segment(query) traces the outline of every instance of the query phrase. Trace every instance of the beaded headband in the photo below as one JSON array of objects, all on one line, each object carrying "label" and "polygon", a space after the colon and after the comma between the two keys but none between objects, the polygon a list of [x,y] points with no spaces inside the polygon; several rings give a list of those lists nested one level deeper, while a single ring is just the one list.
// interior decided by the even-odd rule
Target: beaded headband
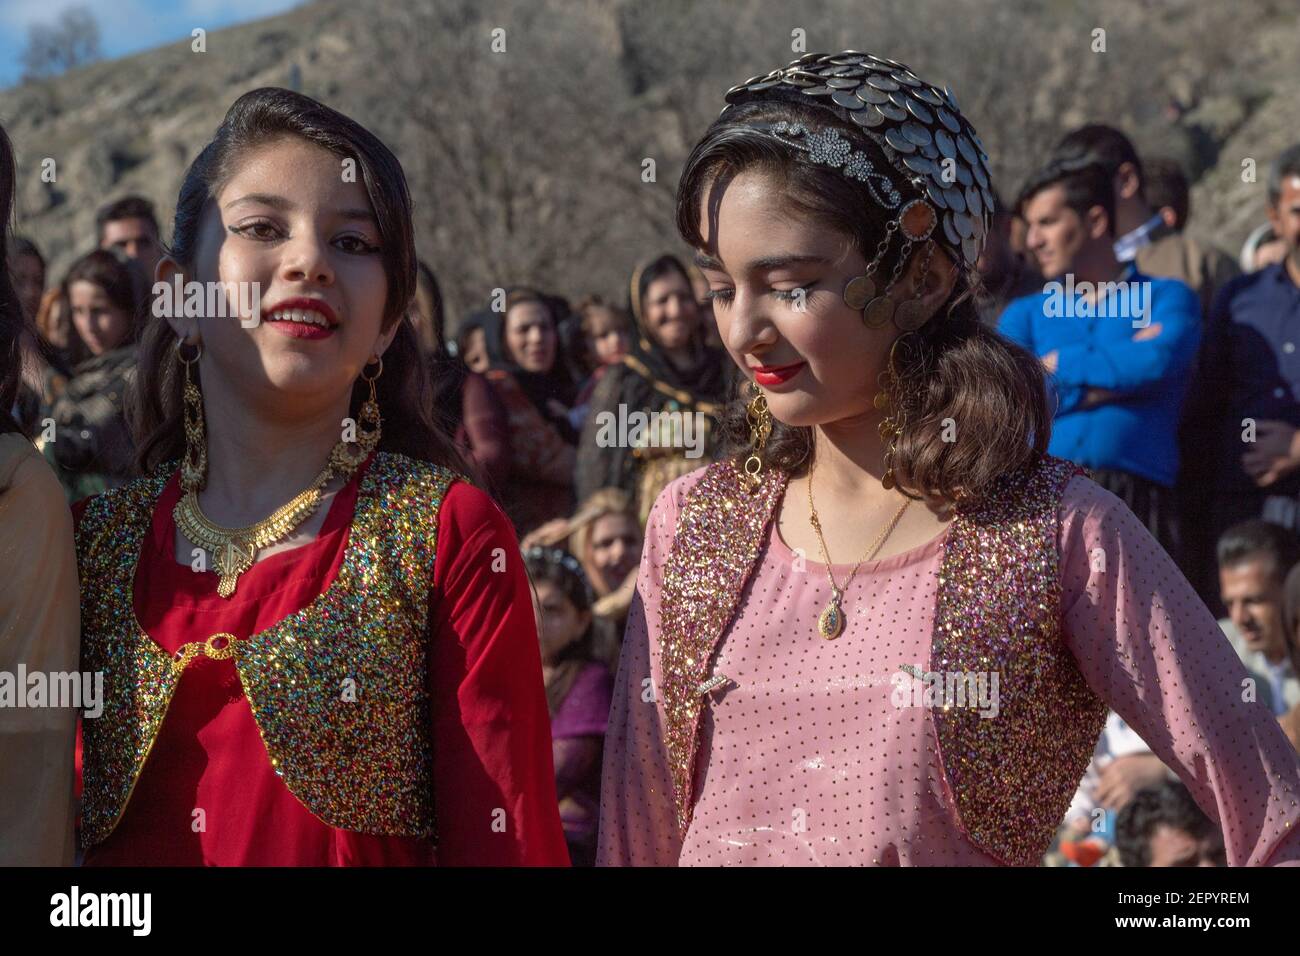
[{"label": "beaded headband", "polygon": [[[878,146],[888,163],[914,195],[908,202],[900,193],[893,179],[835,127],[816,129],[802,123],[754,123],[751,128],[805,154],[810,163],[838,169],[844,176],[863,182],[874,200],[885,210],[898,210],[865,273],[848,283],[843,297],[850,307],[863,310],[866,324],[879,327],[892,318],[901,330],[912,330],[926,320],[918,301],[933,249],[932,238],[968,269],[974,270],[989,231],[994,204],[987,155],[972,125],[960,113],[950,90],[925,83],[903,63],[850,49],[836,54],[806,54],[782,68],[752,78],[728,91],[722,117],[743,103],[777,100],[808,102],[856,124],[860,132]],[[925,258],[912,298],[896,308],[886,294],[897,279],[912,244],[926,242]],[[875,274],[896,231],[902,233],[904,244],[892,276],[882,290]]]},{"label": "beaded headband", "polygon": [[591,604],[594,596],[588,577],[580,562],[570,554],[562,549],[553,547],[533,546],[523,552],[526,560],[539,560],[551,565],[557,565],[576,577],[581,582],[587,596],[587,604]]}]

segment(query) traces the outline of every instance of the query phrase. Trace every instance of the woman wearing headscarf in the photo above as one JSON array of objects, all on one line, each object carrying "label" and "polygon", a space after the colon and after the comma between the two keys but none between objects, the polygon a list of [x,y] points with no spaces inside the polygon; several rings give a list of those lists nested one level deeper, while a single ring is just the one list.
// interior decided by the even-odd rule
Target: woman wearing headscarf
[{"label": "woman wearing headscarf", "polygon": [[718,417],[728,396],[733,371],[723,351],[706,344],[702,317],[687,270],[677,258],[665,254],[636,268],[630,282],[630,310],[637,325],[626,355],[603,376],[592,397],[579,448],[575,481],[578,498],[584,499],[602,487],[621,488],[634,496],[642,526],[661,488],[713,456]]},{"label": "woman wearing headscarf", "polygon": [[574,507],[573,482],[576,434],[567,417],[576,396],[576,386],[559,357],[557,301],[533,289],[515,288],[506,294],[504,313],[482,323],[490,365],[486,376],[507,411],[511,456],[507,478],[492,489],[521,537],[543,523],[569,514]]}]

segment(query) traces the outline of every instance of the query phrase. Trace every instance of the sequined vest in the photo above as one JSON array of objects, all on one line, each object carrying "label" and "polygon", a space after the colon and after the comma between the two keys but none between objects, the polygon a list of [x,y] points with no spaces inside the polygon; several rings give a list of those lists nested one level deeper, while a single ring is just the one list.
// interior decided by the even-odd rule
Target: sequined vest
[{"label": "sequined vest", "polygon": [[435,833],[427,669],[429,591],[433,576],[439,506],[456,473],[428,463],[381,451],[363,475],[341,567],[335,581],[310,604],[271,627],[240,640],[208,642],[211,635],[196,633],[189,654],[168,655],[142,630],[133,609],[133,585],[138,558],[150,532],[155,505],[176,463],[90,500],[77,529],[77,549],[82,589],[82,669],[104,672],[104,707],[100,718],[84,720],[83,844],[88,847],[107,839],[120,820],[164,718],[180,676],[196,650],[214,657],[231,656],[274,770],[305,808],[329,826],[372,834],[432,838]]},{"label": "sequined vest", "polygon": [[[1062,459],[1048,456],[1002,478],[984,501],[958,507],[945,536],[928,667],[929,672],[999,674],[999,711],[991,719],[970,706],[931,707],[942,774],[962,830],[975,846],[1008,865],[1036,865],[1048,848],[1087,767],[1104,723],[1107,707],[1088,687],[1062,637],[1058,556],[1058,509],[1066,482],[1084,469]],[[678,827],[684,837],[693,811],[700,718],[713,660],[753,571],[789,476],[771,470],[751,494],[742,487],[734,459],[711,464],[684,501],[664,570],[660,630],[665,744],[669,759]]]}]

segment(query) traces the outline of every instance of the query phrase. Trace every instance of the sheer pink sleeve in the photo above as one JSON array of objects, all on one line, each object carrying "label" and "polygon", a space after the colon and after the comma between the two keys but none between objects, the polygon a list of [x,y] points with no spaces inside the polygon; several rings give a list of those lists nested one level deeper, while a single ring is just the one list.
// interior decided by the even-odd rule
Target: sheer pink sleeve
[{"label": "sheer pink sleeve", "polygon": [[605,743],[597,866],[676,866],[682,845],[675,823],[669,767],[663,740],[663,710],[657,694],[661,676],[659,644],[662,571],[673,541],[679,507],[687,489],[702,473],[702,469],[671,482],[658,496],[648,517],[641,563],[624,638]]},{"label": "sheer pink sleeve", "polygon": [[1216,621],[1160,545],[1118,497],[1078,475],[1068,484],[1061,506],[1060,551],[1066,640],[1088,683],[1180,777],[1202,809],[1221,825],[1229,865],[1300,865],[1300,762],[1272,714],[1250,694],[1247,674]]}]

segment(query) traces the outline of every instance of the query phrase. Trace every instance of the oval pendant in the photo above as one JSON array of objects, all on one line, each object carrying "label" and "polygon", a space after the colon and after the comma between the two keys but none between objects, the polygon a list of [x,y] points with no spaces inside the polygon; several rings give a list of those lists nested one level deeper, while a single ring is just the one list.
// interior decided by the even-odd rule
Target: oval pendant
[{"label": "oval pendant", "polygon": [[821,635],[826,639],[835,639],[842,632],[844,625],[843,615],[837,602],[833,599],[818,617],[818,628]]}]

